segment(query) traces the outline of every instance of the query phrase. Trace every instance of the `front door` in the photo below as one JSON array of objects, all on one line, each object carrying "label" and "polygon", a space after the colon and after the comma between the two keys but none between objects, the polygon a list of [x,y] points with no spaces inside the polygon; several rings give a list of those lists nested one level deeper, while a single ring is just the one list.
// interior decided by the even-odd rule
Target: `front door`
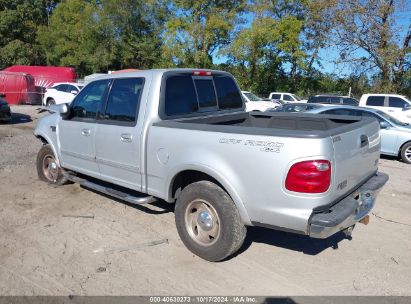
[{"label": "front door", "polygon": [[61,165],[66,168],[74,170],[78,172],[93,176],[99,176],[99,169],[96,160],[96,156],[94,143],[96,130],[96,121],[97,113],[101,110],[109,81],[107,80],[102,80],[89,83],[76,97],[73,101],[70,107],[71,114],[68,118],[61,120],[58,126],[60,150],[61,154]]},{"label": "front door", "polygon": [[98,164],[102,179],[119,185],[141,191],[142,176],[141,175],[141,137],[143,118],[142,114],[138,119],[140,105],[140,101],[147,99],[142,97],[144,84],[146,79],[142,77],[134,77],[132,78],[120,78],[114,79],[107,101],[104,112],[97,126],[95,146],[96,148],[96,159]]}]

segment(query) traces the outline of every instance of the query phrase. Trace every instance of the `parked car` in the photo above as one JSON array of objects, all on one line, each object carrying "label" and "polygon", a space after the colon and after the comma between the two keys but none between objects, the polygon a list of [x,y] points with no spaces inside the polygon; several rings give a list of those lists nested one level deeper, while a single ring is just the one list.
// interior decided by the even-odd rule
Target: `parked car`
[{"label": "parked car", "polygon": [[319,108],[323,106],[322,104],[318,104],[300,103],[287,103],[289,104],[285,104],[275,109],[275,112],[304,112],[308,110]]},{"label": "parked car", "polygon": [[275,92],[271,92],[268,98],[274,100],[276,99],[286,101],[284,102],[290,103],[295,102],[300,103],[307,102],[307,100],[305,100],[296,95],[291,93]]},{"label": "parked car", "polygon": [[307,111],[307,113],[342,115],[347,115],[363,117],[371,117],[377,119],[380,125],[381,145],[381,154],[399,157],[406,163],[411,164],[411,125],[402,122],[386,113],[376,109],[359,107],[345,106],[335,106],[333,107],[325,106]]},{"label": "parked car", "polygon": [[380,110],[388,114],[405,123],[411,123],[411,101],[406,97],[402,95],[392,94],[363,94],[360,100],[359,105],[364,107],[368,107]]},{"label": "parked car", "polygon": [[55,104],[70,103],[73,99],[83,87],[84,85],[80,83],[65,82],[67,83],[56,83],[51,87],[47,89],[44,95],[43,102],[43,106],[49,106]]},{"label": "parked car", "polygon": [[3,99],[4,95],[2,94],[0,94],[0,122],[8,122],[12,120],[11,112],[10,108],[7,102]]},{"label": "parked car", "polygon": [[332,104],[343,104],[347,105],[358,106],[359,102],[354,98],[348,96],[330,95],[313,95],[315,96],[310,96],[307,102],[310,103]]},{"label": "parked car", "polygon": [[272,101],[264,101],[263,99],[248,91],[241,91],[243,97],[245,102],[246,110],[247,112],[252,111],[258,111],[262,112],[271,111],[273,110],[281,104],[277,103],[273,103]]},{"label": "parked car", "polygon": [[166,69],[107,75],[92,81],[83,88],[70,104],[54,106],[59,112],[39,118],[34,134],[44,143],[37,156],[37,170],[39,178],[51,184],[60,185],[67,181],[77,182],[86,187],[137,205],[149,203],[159,199],[176,204],[174,213],[177,230],[182,241],[193,253],[209,261],[221,261],[241,248],[246,235],[246,226],[264,226],[319,238],[326,238],[340,231],[350,234],[355,224],[359,222],[367,223],[379,189],[387,182],[388,175],[377,172],[380,146],[378,122],[373,118],[342,118],[284,113],[264,113],[246,112],[241,92],[231,74],[222,71],[181,69]]}]

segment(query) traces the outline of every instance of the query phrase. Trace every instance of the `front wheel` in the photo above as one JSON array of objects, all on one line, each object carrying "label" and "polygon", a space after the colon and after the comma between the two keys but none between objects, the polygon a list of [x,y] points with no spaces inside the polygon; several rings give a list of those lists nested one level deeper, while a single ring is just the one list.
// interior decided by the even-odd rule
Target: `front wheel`
[{"label": "front wheel", "polygon": [[206,260],[216,262],[224,259],[231,255],[239,249],[243,243],[246,235],[246,227],[242,222],[237,209],[229,195],[222,189],[214,183],[207,181],[200,181],[186,186],[177,200],[175,211],[175,217],[176,225],[180,238],[188,249],[198,256]]},{"label": "front wheel", "polygon": [[66,184],[67,180],[63,175],[63,170],[58,164],[52,149],[49,144],[41,146],[43,147],[38,152],[36,165],[37,167],[37,171],[39,179],[48,183],[58,185]]},{"label": "front wheel", "polygon": [[46,103],[47,106],[55,105],[56,103],[54,99],[53,98],[49,98]]},{"label": "front wheel", "polygon": [[401,148],[401,156],[402,160],[406,163],[411,164],[411,142],[407,143]]}]

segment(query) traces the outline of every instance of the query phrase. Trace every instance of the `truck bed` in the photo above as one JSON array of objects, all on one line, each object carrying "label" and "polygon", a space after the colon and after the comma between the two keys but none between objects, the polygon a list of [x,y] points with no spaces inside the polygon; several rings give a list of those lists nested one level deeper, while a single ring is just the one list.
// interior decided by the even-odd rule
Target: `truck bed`
[{"label": "truck bed", "polygon": [[236,133],[258,135],[297,137],[323,138],[335,135],[355,129],[368,124],[372,121],[372,118],[365,118],[349,116],[333,115],[322,115],[294,113],[256,113],[247,112],[241,113],[199,118],[189,118],[170,120],[164,120],[153,125],[165,127],[229,133]]}]

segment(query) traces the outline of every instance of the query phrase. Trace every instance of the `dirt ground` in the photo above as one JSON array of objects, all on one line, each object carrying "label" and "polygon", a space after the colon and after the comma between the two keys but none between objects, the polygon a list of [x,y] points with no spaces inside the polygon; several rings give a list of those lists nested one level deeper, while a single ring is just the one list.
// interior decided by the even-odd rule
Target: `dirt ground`
[{"label": "dirt ground", "polygon": [[340,234],[326,240],[316,240],[301,236],[259,228],[250,228],[245,244],[235,257],[220,263],[209,263],[191,254],[184,246],[178,236],[174,222],[173,208],[165,203],[136,208],[82,188],[75,184],[54,188],[38,180],[35,168],[36,154],[42,144],[31,133],[40,115],[36,113],[36,106],[11,107],[14,113],[13,124],[0,124],[0,295],[256,295],[411,295],[411,165],[404,164],[395,159],[381,159],[380,170],[390,175],[390,180],[380,194],[368,226],[357,225],[351,241]]}]

